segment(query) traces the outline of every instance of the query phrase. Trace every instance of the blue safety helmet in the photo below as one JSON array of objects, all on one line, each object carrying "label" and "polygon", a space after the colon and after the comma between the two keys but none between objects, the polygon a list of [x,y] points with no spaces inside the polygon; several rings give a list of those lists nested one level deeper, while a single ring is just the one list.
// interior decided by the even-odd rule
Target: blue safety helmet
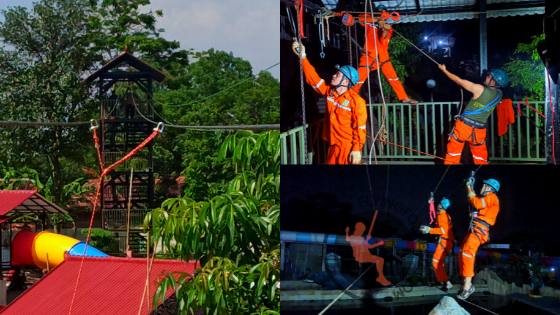
[{"label": "blue safety helmet", "polygon": [[505,87],[508,85],[509,81],[507,73],[503,70],[499,69],[490,69],[489,73],[495,81],[496,82],[496,86],[501,87]]},{"label": "blue safety helmet", "polygon": [[488,180],[484,180],[483,183],[489,186],[496,192],[498,192],[500,188],[500,184],[498,180],[494,179],[486,179]]},{"label": "blue safety helmet", "polygon": [[449,199],[445,198],[442,198],[440,202],[441,207],[446,210],[450,207],[451,204]]},{"label": "blue safety helmet", "polygon": [[359,80],[359,75],[357,70],[353,67],[349,65],[342,66],[336,65],[336,69],[342,73],[348,80],[349,78],[350,84],[351,86],[357,84]]}]

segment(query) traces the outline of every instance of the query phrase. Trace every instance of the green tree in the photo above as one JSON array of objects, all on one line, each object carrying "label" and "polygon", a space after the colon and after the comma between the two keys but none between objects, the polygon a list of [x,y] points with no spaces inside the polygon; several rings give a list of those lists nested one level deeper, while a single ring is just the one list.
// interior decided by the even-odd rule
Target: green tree
[{"label": "green tree", "polygon": [[544,86],[545,88],[544,66],[540,60],[537,50],[537,46],[540,41],[544,40],[544,34],[533,36],[530,43],[519,43],[516,48],[513,55],[508,62],[504,65],[504,69],[508,72],[511,84],[511,85],[515,90],[518,97],[527,97],[539,100],[544,99]]},{"label": "green tree", "polygon": [[[267,124],[279,122],[279,82],[266,71],[253,76],[251,65],[247,61],[224,52],[212,49],[192,55],[196,61],[185,66],[181,75],[172,78],[167,86],[163,87],[155,93],[156,109],[169,121],[186,125],[223,125],[246,124]],[[185,194],[194,199],[201,199],[221,193],[220,183],[231,179],[230,174],[223,171],[221,163],[217,161],[215,153],[229,132],[187,131],[168,128],[158,145],[161,149],[156,151],[156,159],[166,160],[167,165],[157,164],[156,169],[170,168],[170,161],[174,170],[183,169],[182,174],[186,176]]]},{"label": "green tree", "polygon": [[166,277],[158,289],[155,299],[164,299],[166,290],[174,287],[180,313],[192,314],[202,310],[206,313],[222,314],[279,313],[279,184],[280,178],[279,165],[280,149],[278,131],[260,133],[240,132],[230,136],[224,141],[217,155],[223,167],[233,170],[234,178],[225,184],[224,193],[202,201],[197,201],[187,197],[168,199],[157,209],[147,215],[145,225],[154,237],[154,243],[162,242],[163,249],[169,256],[186,260],[199,259],[202,267],[195,275],[173,274]]},{"label": "green tree", "polygon": [[[0,25],[0,82],[0,119],[5,120],[51,122],[78,121],[96,117],[97,105],[87,87],[80,80],[93,69],[98,67],[126,47],[141,56],[155,60],[161,65],[173,68],[176,62],[186,62],[187,52],[176,50],[178,43],[162,39],[154,26],[156,18],[161,12],[149,12],[141,13],[140,6],[150,3],[146,0],[121,1],[117,0],[42,0],[34,4],[31,10],[21,7],[14,7],[3,11],[4,18]],[[49,178],[53,181],[52,194],[55,202],[61,202],[64,183],[74,180],[76,165],[96,165],[92,146],[82,144],[90,142],[86,126],[82,128],[67,128],[59,127],[0,129],[0,155],[7,164],[15,166],[35,165],[42,178]]]}]

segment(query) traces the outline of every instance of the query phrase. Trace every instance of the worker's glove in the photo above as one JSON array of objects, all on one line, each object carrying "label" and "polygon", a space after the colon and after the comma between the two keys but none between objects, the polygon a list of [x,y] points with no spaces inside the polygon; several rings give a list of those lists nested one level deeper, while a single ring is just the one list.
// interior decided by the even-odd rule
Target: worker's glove
[{"label": "worker's glove", "polygon": [[362,160],[361,156],[361,152],[359,151],[352,151],[350,154],[349,159],[350,157],[350,163],[353,164],[361,164]]},{"label": "worker's glove", "polygon": [[297,41],[294,41],[292,45],[292,51],[302,59],[306,58],[305,46],[301,43]]},{"label": "worker's glove", "polygon": [[430,231],[430,227],[429,226],[421,225],[419,229],[422,234],[429,234]]}]

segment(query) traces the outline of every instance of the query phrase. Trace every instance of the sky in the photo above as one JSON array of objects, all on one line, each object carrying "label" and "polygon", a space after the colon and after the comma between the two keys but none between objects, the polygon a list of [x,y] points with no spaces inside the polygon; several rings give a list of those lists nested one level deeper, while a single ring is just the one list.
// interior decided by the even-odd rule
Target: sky
[{"label": "sky", "polygon": [[[154,10],[162,9],[164,16],[158,20],[158,28],[166,29],[163,35],[166,39],[179,41],[183,49],[205,50],[211,48],[232,52],[234,56],[244,58],[252,64],[255,73],[268,67],[280,61],[279,44],[279,31],[280,19],[278,2],[273,0],[206,0],[202,1],[168,0],[152,0],[149,9]],[[30,7],[33,2],[32,0],[0,0],[0,11],[11,6],[19,5]],[[279,65],[269,71],[279,79]]]}]

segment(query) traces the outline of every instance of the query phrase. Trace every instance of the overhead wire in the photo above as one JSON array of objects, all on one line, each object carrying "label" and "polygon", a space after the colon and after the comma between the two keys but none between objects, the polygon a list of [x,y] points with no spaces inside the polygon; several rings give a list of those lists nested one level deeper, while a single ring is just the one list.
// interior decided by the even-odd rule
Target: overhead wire
[{"label": "overhead wire", "polygon": [[[224,92],[232,89],[242,84],[251,80],[256,80],[256,78],[252,76],[250,76],[235,83],[229,86],[214,93],[197,100],[189,103],[179,104],[165,104],[166,106],[175,107],[179,107],[188,106],[196,104],[199,104],[208,99],[218,95]],[[260,72],[267,71],[279,65],[280,63],[281,62],[277,62],[272,65],[267,67]]]}]

